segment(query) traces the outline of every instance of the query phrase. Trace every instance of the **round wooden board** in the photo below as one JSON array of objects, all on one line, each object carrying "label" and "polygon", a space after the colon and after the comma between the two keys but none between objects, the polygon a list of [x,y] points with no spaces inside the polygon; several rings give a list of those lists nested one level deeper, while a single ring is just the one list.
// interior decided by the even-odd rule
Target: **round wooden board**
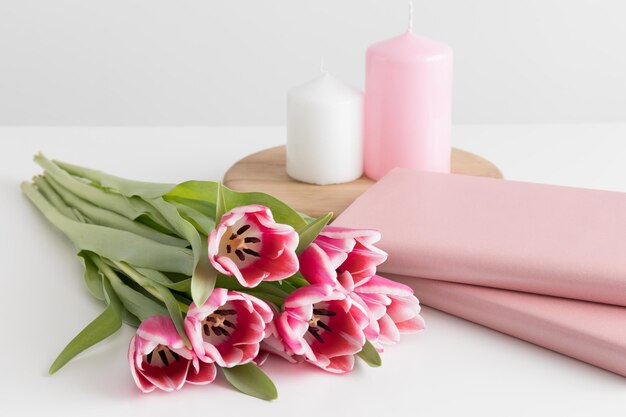
[{"label": "round wooden board", "polygon": [[[337,216],[359,196],[375,182],[364,176],[353,182],[325,186],[309,184],[297,181],[289,177],[286,172],[286,150],[285,145],[261,151],[243,158],[232,166],[226,173],[224,177],[224,184],[231,189],[242,192],[262,192],[270,194],[283,201],[295,209],[311,216],[317,217],[331,211]],[[502,174],[497,167],[490,162],[476,155],[453,147],[452,152],[452,172],[458,174],[502,178]]]}]

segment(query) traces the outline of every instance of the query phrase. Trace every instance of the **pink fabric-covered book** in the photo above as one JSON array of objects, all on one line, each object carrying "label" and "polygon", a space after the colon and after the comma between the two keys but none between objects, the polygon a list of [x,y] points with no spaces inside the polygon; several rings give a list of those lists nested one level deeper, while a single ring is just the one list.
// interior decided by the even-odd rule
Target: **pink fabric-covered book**
[{"label": "pink fabric-covered book", "polygon": [[626,377],[626,308],[618,306],[581,301],[470,285],[423,279],[413,277],[387,276],[412,287],[422,303],[429,306],[572,357],[622,375]]},{"label": "pink fabric-covered book", "polygon": [[379,229],[383,237],[378,246],[390,254],[388,261],[379,267],[380,272],[477,285],[626,306],[626,193],[621,193],[455,175],[395,169],[356,200],[333,224],[341,226]]}]

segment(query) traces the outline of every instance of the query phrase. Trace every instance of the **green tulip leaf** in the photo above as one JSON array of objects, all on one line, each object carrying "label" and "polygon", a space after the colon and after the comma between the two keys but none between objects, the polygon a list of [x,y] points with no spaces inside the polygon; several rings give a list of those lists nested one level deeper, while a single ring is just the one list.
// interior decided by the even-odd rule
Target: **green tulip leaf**
[{"label": "green tulip leaf", "polygon": [[298,230],[299,240],[298,247],[297,245],[296,253],[299,254],[310,245],[332,218],[334,213],[330,212],[325,215],[320,217],[309,223],[305,226]]},{"label": "green tulip leaf", "polygon": [[166,199],[172,198],[178,200],[187,200],[187,202],[194,201],[203,203],[203,205],[210,205],[215,206],[217,194],[217,182],[207,181],[188,181],[179,184],[163,196]]},{"label": "green tulip leaf", "polygon": [[75,209],[73,209],[66,204],[61,197],[53,188],[49,182],[44,176],[38,176],[33,179],[33,182],[35,185],[44,196],[60,213],[69,218],[73,220],[82,221],[77,215]]},{"label": "green tulip leaf", "polygon": [[284,282],[288,283],[297,289],[298,288],[309,285],[309,283],[300,272],[297,272],[297,273],[293,275],[285,280],[280,282]]},{"label": "green tulip leaf", "polygon": [[209,297],[215,286],[215,281],[217,273],[208,260],[208,252],[206,239],[203,239],[194,226],[186,220],[182,218],[176,207],[161,198],[148,200],[172,226],[179,235],[184,238],[191,244],[193,256],[193,269],[191,281],[191,292],[192,298],[196,305],[202,306]]},{"label": "green tulip leaf", "polygon": [[227,210],[225,205],[224,194],[224,190],[225,188],[221,182],[218,182],[217,186],[216,199],[216,203],[215,224],[219,224],[220,220]]},{"label": "green tulip leaf", "polygon": [[135,268],[139,273],[150,280],[167,288],[190,295],[191,285],[191,279],[189,278],[174,282],[167,276],[161,272],[156,270],[143,268]]},{"label": "green tulip leaf", "polygon": [[[287,297],[291,291],[288,291],[280,286],[280,281],[276,282],[261,282],[252,290],[262,294],[272,295],[281,299],[281,300]],[[251,289],[240,284],[235,277],[217,274],[216,286],[220,288],[224,288],[229,290],[249,293]]]},{"label": "green tulip leaf", "polygon": [[230,368],[221,368],[228,382],[234,387],[240,391],[248,395],[265,400],[273,400],[278,398],[277,390],[274,384],[268,376],[260,369],[252,363],[237,366]]},{"label": "green tulip leaf", "polygon": [[199,261],[199,266],[195,272],[196,272],[191,281],[191,293],[194,303],[198,306],[202,306],[210,296],[214,288],[217,275],[217,271],[211,266],[207,256]]},{"label": "green tulip leaf", "polygon": [[189,244],[186,240],[165,234],[146,225],[129,219],[114,212],[96,206],[78,197],[51,178],[48,181],[52,187],[63,199],[66,202],[79,211],[93,223],[99,225],[113,228],[130,232],[167,245],[181,247],[187,247]]},{"label": "green tulip leaf", "polygon": [[183,215],[184,211],[180,210],[180,206],[183,206],[193,210],[208,218],[212,219],[213,226],[211,226],[211,231],[214,227],[215,221],[214,219],[216,208],[215,202],[209,202],[202,200],[198,200],[181,197],[173,197],[168,195],[164,195],[164,200],[170,203],[175,205],[179,211]]},{"label": "green tulip leaf", "polygon": [[[299,213],[281,201],[270,195],[258,192],[237,192],[222,185],[225,212],[239,206],[254,204],[258,204],[268,207],[272,212],[274,219],[277,223],[287,224],[293,226],[297,231],[308,224]],[[190,205],[193,201],[198,204],[195,208],[215,206],[217,202],[217,183],[206,181],[188,181],[178,185],[163,197],[167,200],[171,199],[186,205]],[[205,215],[208,213],[200,209]]]},{"label": "green tulip leaf", "polygon": [[132,220],[138,218],[142,213],[136,210],[128,199],[124,196],[113,193],[109,193],[103,190],[93,186],[74,177],[46,158],[41,154],[37,154],[34,159],[45,171],[46,177],[51,178],[79,197],[92,203],[99,207],[115,212]]},{"label": "green tulip leaf", "polygon": [[160,294],[165,304],[169,314],[182,340],[186,347],[191,348],[191,344],[186,334],[184,327],[184,321],[181,309],[178,302],[169,289],[157,284],[155,287]]},{"label": "green tulip leaf", "polygon": [[137,328],[140,326],[141,322],[138,318],[131,313],[125,308],[123,308],[122,315],[122,322],[132,327]]},{"label": "green tulip leaf", "polygon": [[52,224],[62,231],[73,243],[79,251],[86,250],[116,261],[122,261],[136,266],[170,272],[176,272],[191,275],[193,268],[193,254],[188,249],[166,245],[130,232],[97,225],[78,222],[67,218],[54,208],[32,184],[22,182],[22,190],[27,196]]},{"label": "green tulip leaf", "polygon": [[132,196],[130,197],[114,192],[103,189],[93,185],[86,181],[73,176],[53,162],[45,158],[42,154],[37,154],[34,159],[44,170],[46,178],[51,178],[66,189],[82,199],[87,201],[100,208],[112,211],[129,219],[141,221],[148,223],[162,232],[170,232],[168,225],[158,214],[153,208],[140,198]]},{"label": "green tulip leaf", "polygon": [[152,316],[159,315],[168,315],[168,310],[158,302],[125,284],[113,269],[103,260],[98,256],[94,254],[90,254],[91,259],[110,283],[113,289],[126,309],[133,315],[140,320],[144,320]]},{"label": "green tulip leaf", "polygon": [[90,323],[75,337],[68,344],[58,356],[49,369],[49,374],[54,374],[72,359],[80,353],[115,333],[121,327],[122,321],[122,306],[120,301],[111,287],[108,281],[103,281],[104,287],[103,292],[106,293],[108,304],[107,308],[96,318]]},{"label": "green tulip leaf", "polygon": [[94,262],[89,258],[89,255],[81,251],[78,255],[82,261],[84,268],[84,280],[87,287],[90,293],[96,298],[100,300],[104,300],[105,298],[103,286],[103,278]]},{"label": "green tulip leaf", "polygon": [[215,227],[215,222],[214,218],[206,215],[202,211],[197,210],[193,207],[174,201],[168,201],[169,203],[174,205],[182,217],[189,222],[204,236],[208,236]]},{"label": "green tulip leaf", "polygon": [[371,367],[378,367],[382,365],[382,360],[378,352],[372,344],[367,340],[361,351],[356,354]]},{"label": "green tulip leaf", "polygon": [[113,190],[118,193],[128,197],[133,196],[137,196],[148,199],[160,197],[175,187],[175,184],[157,183],[130,180],[105,173],[104,172],[55,160],[55,164],[72,175],[83,178],[88,179],[104,188]]},{"label": "green tulip leaf", "polygon": [[271,210],[274,220],[278,223],[291,225],[294,229],[298,230],[307,224],[298,213],[286,204],[276,198],[264,193],[256,192],[252,192],[242,193],[234,191],[224,187],[224,193],[226,204],[226,209],[230,210],[236,207],[253,204],[257,204],[268,207]]}]

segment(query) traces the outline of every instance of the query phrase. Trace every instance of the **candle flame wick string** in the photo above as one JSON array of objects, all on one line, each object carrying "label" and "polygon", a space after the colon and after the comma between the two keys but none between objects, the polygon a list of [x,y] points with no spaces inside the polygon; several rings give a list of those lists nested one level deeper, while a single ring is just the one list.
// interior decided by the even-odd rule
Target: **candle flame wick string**
[{"label": "candle flame wick string", "polygon": [[409,15],[408,28],[408,32],[411,32],[412,34],[413,28],[413,21],[414,7],[413,0],[410,0],[409,3]]},{"label": "candle flame wick string", "polygon": [[324,56],[321,56],[320,63],[320,72],[323,74],[327,74],[327,72],[325,68],[325,63]]}]

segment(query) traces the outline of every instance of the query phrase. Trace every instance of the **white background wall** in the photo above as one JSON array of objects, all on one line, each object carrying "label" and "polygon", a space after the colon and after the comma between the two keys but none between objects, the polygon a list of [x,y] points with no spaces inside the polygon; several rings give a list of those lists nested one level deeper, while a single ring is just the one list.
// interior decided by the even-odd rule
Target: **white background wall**
[{"label": "white background wall", "polygon": [[[284,124],[285,90],[316,75],[321,54],[325,56],[327,69],[338,77],[362,87],[364,76],[364,51],[368,44],[400,33],[407,27],[407,2],[403,0],[142,0],[0,0],[0,124],[15,125],[81,124],[96,125]],[[459,123],[626,122],[626,0],[416,0],[415,5],[415,31],[449,43],[455,50],[454,122]]]}]

